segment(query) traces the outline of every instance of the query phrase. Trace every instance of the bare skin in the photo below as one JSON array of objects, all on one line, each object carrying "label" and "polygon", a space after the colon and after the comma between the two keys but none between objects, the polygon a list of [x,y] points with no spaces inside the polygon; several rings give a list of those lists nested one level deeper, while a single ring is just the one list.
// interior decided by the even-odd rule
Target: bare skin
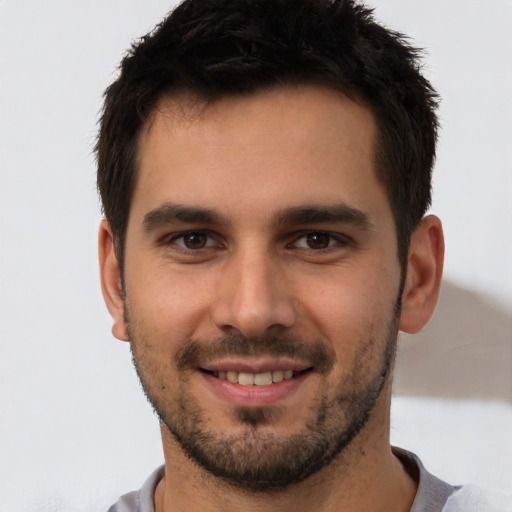
[{"label": "bare skin", "polygon": [[[139,146],[140,168],[127,228],[124,299],[109,224],[104,220],[100,230],[100,262],[104,297],[114,320],[113,334],[131,344],[146,391],[165,422],[185,435],[190,414],[214,443],[211,460],[217,461],[217,448],[233,442],[235,458],[253,466],[271,461],[274,454],[294,455],[285,451],[289,438],[309,439],[321,415],[328,433],[350,430],[350,419],[363,412],[345,408],[338,396],[345,391],[355,398],[379,392],[361,431],[329,463],[305,479],[273,491],[241,489],[191,460],[165,424],[161,427],[167,473],[156,489],[155,502],[157,512],[234,510],[409,511],[417,488],[390,450],[389,437],[391,370],[377,388],[393,325],[393,308],[400,293],[401,269],[398,261],[395,225],[384,188],[376,178],[373,158],[374,120],[368,109],[331,90],[313,86],[279,89],[247,97],[224,99],[202,109],[191,105],[186,98],[163,100],[141,136]],[[433,314],[442,272],[443,240],[440,220],[426,216],[413,235],[396,327],[407,332],[419,331]],[[222,337],[234,335],[256,340],[270,334],[303,340],[306,349],[296,357],[257,352],[253,355],[209,353],[207,347],[218,346]],[[288,368],[296,372],[289,381],[245,388],[218,375],[224,369],[250,374],[273,373]],[[317,342],[333,362],[322,371],[309,360],[307,347]],[[200,350],[196,366],[178,365],[180,353],[195,339]],[[240,409],[264,411],[266,421],[241,421]],[[318,397],[330,405],[325,419]],[[235,440],[251,439],[250,448]]]}]

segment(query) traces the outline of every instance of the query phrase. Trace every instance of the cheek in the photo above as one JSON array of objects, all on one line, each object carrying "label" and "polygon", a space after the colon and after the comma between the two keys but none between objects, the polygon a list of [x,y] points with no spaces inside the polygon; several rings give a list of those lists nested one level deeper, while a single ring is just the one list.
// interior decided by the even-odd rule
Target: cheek
[{"label": "cheek", "polygon": [[208,306],[212,301],[213,283],[209,283],[208,276],[192,272],[176,272],[163,265],[150,268],[127,268],[127,275],[126,298],[132,312],[131,320],[138,320],[139,324],[144,326],[144,330],[151,333],[158,338],[163,338],[167,340],[166,345],[173,345],[181,340],[196,336],[208,322]]},{"label": "cheek", "polygon": [[[316,282],[314,288],[306,285],[302,292],[303,317],[305,321],[313,324],[313,329],[323,337],[332,343],[340,358],[354,357],[359,346],[373,338],[379,338],[382,331],[387,331],[387,327],[393,316],[394,306],[399,286],[399,275],[389,274],[380,271],[379,267],[369,266],[364,270],[348,269],[329,276],[320,282]],[[315,293],[310,292],[313,288]]]}]

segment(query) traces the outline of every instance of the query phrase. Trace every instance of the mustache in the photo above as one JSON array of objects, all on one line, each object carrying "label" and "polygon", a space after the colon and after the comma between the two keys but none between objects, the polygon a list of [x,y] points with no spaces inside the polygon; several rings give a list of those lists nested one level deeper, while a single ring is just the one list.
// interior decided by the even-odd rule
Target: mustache
[{"label": "mustache", "polygon": [[257,337],[247,337],[235,334],[219,338],[212,341],[188,340],[175,354],[175,363],[179,371],[197,368],[202,361],[229,356],[238,356],[253,357],[258,356],[287,357],[305,360],[318,372],[327,373],[331,370],[336,361],[336,356],[331,346],[318,340],[311,342],[306,342],[299,338],[287,335],[280,335],[270,334]]}]

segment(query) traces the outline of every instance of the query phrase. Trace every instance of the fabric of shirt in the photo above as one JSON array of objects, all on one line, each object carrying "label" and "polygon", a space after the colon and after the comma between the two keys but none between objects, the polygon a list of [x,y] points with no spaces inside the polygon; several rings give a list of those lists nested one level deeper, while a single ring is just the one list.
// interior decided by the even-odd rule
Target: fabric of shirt
[{"label": "fabric of shirt", "polygon": [[[398,448],[393,448],[393,452],[401,462],[405,469],[418,483],[418,489],[410,512],[512,512],[512,496],[503,492],[491,492],[473,485],[453,486],[439,479],[427,471],[417,456],[405,450]],[[150,475],[140,490],[131,492],[121,497],[113,506],[109,508],[108,512],[155,512],[154,501],[154,495],[156,487],[164,475],[164,466],[161,466]]]}]

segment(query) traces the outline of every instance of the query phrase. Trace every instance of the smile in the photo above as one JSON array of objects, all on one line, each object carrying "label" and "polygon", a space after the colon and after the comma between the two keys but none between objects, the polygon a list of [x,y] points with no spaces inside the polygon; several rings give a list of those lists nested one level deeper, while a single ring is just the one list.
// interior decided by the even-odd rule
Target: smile
[{"label": "smile", "polygon": [[231,383],[236,383],[247,386],[265,386],[291,379],[298,374],[303,372],[295,372],[292,370],[277,370],[273,371],[268,371],[260,373],[254,373],[231,371],[214,371],[213,376]]},{"label": "smile", "polygon": [[214,369],[207,369],[201,368],[199,373],[203,378],[209,389],[222,400],[236,407],[265,407],[273,405],[290,396],[296,392],[314,372],[312,367],[298,370],[284,369],[273,370],[265,369],[254,369],[251,373],[249,368],[244,368],[244,371],[235,371],[230,364],[230,369],[221,370],[222,366]]}]

